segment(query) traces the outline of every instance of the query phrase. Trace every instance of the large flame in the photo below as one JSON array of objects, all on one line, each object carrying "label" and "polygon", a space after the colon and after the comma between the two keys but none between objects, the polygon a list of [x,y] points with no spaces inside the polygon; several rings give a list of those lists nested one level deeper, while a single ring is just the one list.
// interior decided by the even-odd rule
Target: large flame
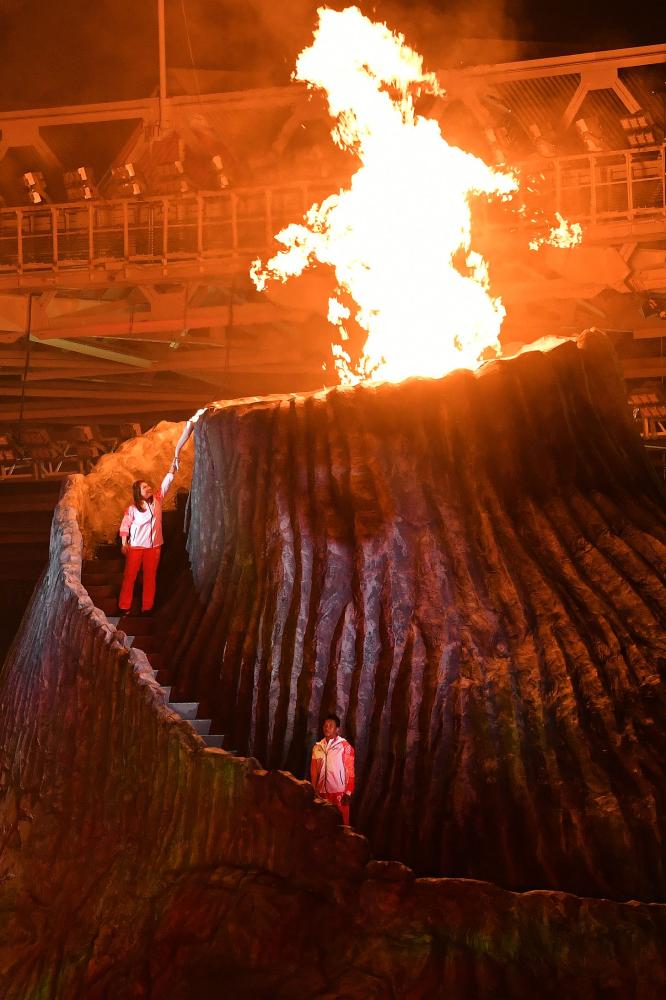
[{"label": "large flame", "polygon": [[[422,58],[404,43],[404,37],[364,17],[354,6],[341,12],[321,8],[313,44],[300,54],[294,77],[326,92],[330,114],[337,120],[331,135],[342,148],[355,152],[361,163],[348,188],[309,209],[304,224],[291,224],[276,237],[286,247],[264,265],[255,260],[251,275],[260,290],[270,277],[283,280],[300,274],[315,261],[333,265],[339,290],[350,295],[357,307],[354,318],[367,335],[363,356],[353,371],[349,356],[339,344],[332,349],[341,381],[352,382],[365,379],[398,381],[413,374],[440,376],[457,367],[476,367],[489,349],[499,351],[498,336],[505,311],[500,300],[490,295],[487,267],[482,257],[470,249],[470,198],[475,194],[508,196],[518,187],[514,175],[493,169],[475,156],[447,144],[436,121],[415,114],[413,94],[419,91],[441,92],[434,74],[423,73]],[[329,302],[329,318],[346,341],[345,323],[350,310],[338,297]]]},{"label": "large flame", "polygon": [[[345,322],[351,315],[367,334],[363,355],[355,367],[341,344],[333,345],[335,364],[341,381],[351,383],[364,379],[398,381],[410,375],[440,376],[458,367],[476,368],[490,352],[499,352],[498,338],[505,311],[499,298],[491,296],[486,262],[471,247],[471,199],[480,194],[507,198],[518,188],[514,174],[492,168],[478,158],[446,143],[437,122],[416,114],[412,97],[419,92],[442,93],[434,75],[423,71],[422,57],[406,45],[403,36],[365,18],[354,6],[341,12],[321,8],[313,43],[299,55],[294,77],[326,92],[329,110],[336,122],[331,134],[339,146],[356,154],[361,164],[348,187],[308,210],[303,224],[291,224],[275,237],[285,248],[264,265],[257,259],[250,273],[261,291],[269,279],[288,280],[317,261],[333,266],[339,290],[329,303],[329,320],[347,341]],[[352,312],[345,301],[352,299]]]},{"label": "large flame", "polygon": [[528,243],[531,250],[536,251],[542,246],[546,244],[562,249],[570,249],[581,243],[582,239],[582,226],[578,223],[569,223],[559,212],[555,212],[558,225],[551,227],[549,235],[535,238]]}]

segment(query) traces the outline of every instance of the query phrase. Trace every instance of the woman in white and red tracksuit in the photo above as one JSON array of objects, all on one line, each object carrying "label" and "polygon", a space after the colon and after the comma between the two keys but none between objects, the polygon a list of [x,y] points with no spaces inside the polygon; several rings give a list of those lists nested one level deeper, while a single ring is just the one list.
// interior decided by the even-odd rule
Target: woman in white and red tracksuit
[{"label": "woman in white and red tracksuit", "polygon": [[341,814],[345,824],[349,826],[349,802],[355,786],[354,763],[354,750],[350,743],[339,735],[340,721],[336,715],[329,715],[324,721],[323,728],[324,738],[313,746],[311,765],[311,780],[318,796],[335,805]]},{"label": "woman in white and red tracksuit", "polygon": [[154,605],[157,571],[163,542],[162,527],[162,504],[179,466],[181,450],[190,437],[199,418],[207,411],[203,407],[187,420],[175,448],[174,460],[159,489],[155,494],[149,482],[137,479],[133,484],[133,504],[128,507],[122,520],[119,532],[126,561],[119,599],[120,614],[126,614],[131,608],[134,584],[140,568],[143,572],[142,613],[150,614]]},{"label": "woman in white and red tracksuit", "polygon": [[171,485],[177,466],[175,459],[158,491],[154,492],[152,486],[146,481],[138,480],[133,483],[133,503],[126,509],[119,531],[122,543],[122,551],[126,559],[118,606],[122,615],[128,613],[132,604],[134,586],[139,569],[143,569],[142,614],[149,614],[152,610],[155,598],[156,578],[163,540],[162,527],[162,507],[164,499]]}]

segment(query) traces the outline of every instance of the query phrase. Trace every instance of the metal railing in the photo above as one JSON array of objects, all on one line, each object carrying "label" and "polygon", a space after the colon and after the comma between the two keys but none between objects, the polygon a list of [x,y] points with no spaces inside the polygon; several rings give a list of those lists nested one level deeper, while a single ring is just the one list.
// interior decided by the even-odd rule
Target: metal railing
[{"label": "metal railing", "polygon": [[541,163],[538,171],[543,177],[544,188],[553,192],[557,210],[567,219],[593,225],[617,221],[636,221],[666,214],[666,147],[662,145],[637,149],[562,157]]},{"label": "metal railing", "polygon": [[[0,273],[91,268],[113,263],[163,263],[228,258],[243,261],[267,248],[277,232],[290,222],[300,219],[304,211],[336,189],[335,180],[319,180],[313,183],[298,183],[206,193],[144,198],[140,200],[97,201],[7,209],[0,210]],[[528,165],[529,172],[541,175],[543,192],[552,196],[553,206],[569,220],[589,224],[666,218],[666,173],[665,146],[633,150],[563,157]]]},{"label": "metal railing", "polygon": [[141,434],[141,424],[135,423],[108,428],[105,432],[101,427],[90,428],[79,425],[62,428],[51,433],[45,428],[31,428],[25,431],[20,441],[8,433],[0,434],[0,484],[4,480],[38,480],[62,478],[73,473],[88,473],[102,455],[114,452],[120,444],[130,436]]},{"label": "metal railing", "polygon": [[76,269],[98,266],[113,262],[158,263],[238,257],[244,259],[265,249],[276,232],[302,215],[313,202],[321,200],[331,193],[331,184],[320,181],[316,184],[306,183],[218,192],[143,198],[139,200],[94,201],[0,210],[0,273]]}]

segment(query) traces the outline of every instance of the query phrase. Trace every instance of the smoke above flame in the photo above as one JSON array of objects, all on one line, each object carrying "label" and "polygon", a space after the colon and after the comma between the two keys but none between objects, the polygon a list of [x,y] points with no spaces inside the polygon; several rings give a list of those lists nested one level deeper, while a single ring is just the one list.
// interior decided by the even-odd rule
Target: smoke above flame
[{"label": "smoke above flame", "polygon": [[[334,363],[341,382],[398,381],[413,375],[439,377],[458,367],[475,368],[490,354],[499,352],[499,332],[506,312],[499,298],[491,295],[487,264],[471,245],[471,203],[480,195],[509,199],[519,186],[514,173],[489,166],[478,157],[446,143],[437,122],[415,113],[414,97],[421,93],[442,94],[435,75],[424,71],[422,57],[406,45],[404,37],[365,17],[355,6],[341,12],[320,8],[313,43],[299,55],[293,77],[325,92],[330,114],[336,120],[331,134],[338,146],[355,154],[361,163],[349,186],[309,209],[302,222],[289,225],[275,237],[284,248],[265,264],[256,260],[250,274],[261,291],[270,279],[285,281],[317,263],[333,267],[338,290],[329,302],[328,320],[337,328],[341,343],[333,344]],[[349,339],[347,325],[352,318],[367,334],[362,356],[355,366],[342,344]]]}]

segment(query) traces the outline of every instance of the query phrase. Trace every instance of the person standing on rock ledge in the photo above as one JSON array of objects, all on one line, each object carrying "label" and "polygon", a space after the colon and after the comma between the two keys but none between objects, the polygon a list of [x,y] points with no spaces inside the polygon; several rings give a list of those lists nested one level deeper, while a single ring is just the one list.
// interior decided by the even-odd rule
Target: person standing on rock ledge
[{"label": "person standing on rock ledge", "polygon": [[155,596],[157,571],[163,542],[162,525],[162,505],[179,465],[180,451],[190,436],[199,414],[187,421],[176,447],[173,461],[158,491],[154,491],[151,484],[143,480],[133,481],[133,502],[126,510],[119,529],[125,565],[119,598],[119,609],[121,616],[129,613],[132,603],[134,586],[139,570],[143,570],[142,615],[148,615],[152,613]]},{"label": "person standing on rock ledge", "polygon": [[313,746],[311,765],[311,780],[318,796],[334,804],[342,816],[344,824],[349,825],[350,798],[353,793],[355,781],[354,768],[354,750],[350,743],[340,735],[340,719],[335,715],[330,715],[325,718],[323,725],[324,738]]}]

